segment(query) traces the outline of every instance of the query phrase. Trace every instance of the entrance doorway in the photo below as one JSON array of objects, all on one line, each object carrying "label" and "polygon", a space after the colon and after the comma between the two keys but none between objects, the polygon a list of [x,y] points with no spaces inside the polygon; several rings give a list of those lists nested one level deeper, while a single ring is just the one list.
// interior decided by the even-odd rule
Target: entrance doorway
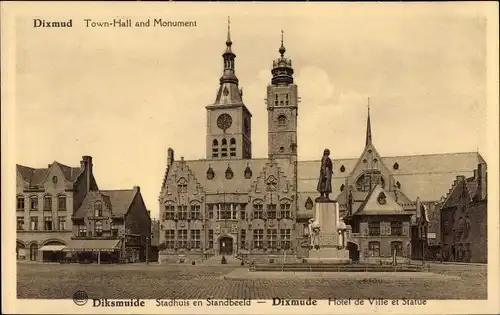
[{"label": "entrance doorway", "polygon": [[349,252],[349,259],[353,262],[359,262],[360,255],[359,253],[359,249],[357,244],[351,242],[347,242],[346,247],[346,248]]},{"label": "entrance doorway", "polygon": [[219,239],[219,253],[222,255],[232,255],[233,251],[233,238],[232,238],[228,236],[224,236]]}]

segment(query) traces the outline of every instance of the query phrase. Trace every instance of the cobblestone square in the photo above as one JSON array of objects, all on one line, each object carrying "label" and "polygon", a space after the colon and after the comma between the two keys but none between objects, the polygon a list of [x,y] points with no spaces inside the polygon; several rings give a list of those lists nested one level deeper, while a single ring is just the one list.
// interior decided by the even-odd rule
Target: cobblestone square
[{"label": "cobblestone square", "polygon": [[79,290],[87,291],[89,298],[194,299],[214,298],[218,299],[233,298],[269,299],[273,297],[292,298],[307,298],[326,299],[330,297],[339,298],[384,298],[391,299],[404,298],[427,299],[487,299],[487,266],[433,264],[430,269],[434,273],[455,276],[461,278],[440,281],[410,280],[384,280],[362,281],[342,278],[336,279],[254,279],[239,280],[223,279],[224,275],[239,267],[225,266],[159,265],[152,264],[116,265],[40,264],[18,263],[17,270],[17,296],[21,299],[71,299],[74,293]]}]

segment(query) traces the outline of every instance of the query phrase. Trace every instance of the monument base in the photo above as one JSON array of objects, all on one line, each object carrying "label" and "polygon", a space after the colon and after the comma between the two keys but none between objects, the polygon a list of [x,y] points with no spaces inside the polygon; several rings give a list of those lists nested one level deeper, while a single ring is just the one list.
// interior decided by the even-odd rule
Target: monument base
[{"label": "monument base", "polygon": [[335,201],[322,201],[316,203],[316,209],[314,217],[314,220],[321,228],[316,240],[319,246],[319,250],[314,248],[309,251],[309,257],[304,260],[308,263],[325,264],[348,264],[351,262],[349,258],[349,251],[345,249],[340,249],[336,246],[344,242],[339,237],[338,228],[340,224],[339,209],[339,204]]},{"label": "monument base", "polygon": [[318,250],[313,249],[309,253],[309,257],[305,259],[307,263],[326,264],[348,264],[352,262],[349,258],[349,253],[346,249],[328,248],[321,248]]}]

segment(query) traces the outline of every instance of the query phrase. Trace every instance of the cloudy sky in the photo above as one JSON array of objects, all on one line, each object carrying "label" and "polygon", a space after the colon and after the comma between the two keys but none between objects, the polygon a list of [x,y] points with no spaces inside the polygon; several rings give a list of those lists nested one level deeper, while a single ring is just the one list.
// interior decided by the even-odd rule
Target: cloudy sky
[{"label": "cloudy sky", "polygon": [[[478,150],[487,157],[486,115],[486,20],[478,15],[446,9],[395,7],[391,9],[370,5],[344,6],[276,4],[217,4],[206,10],[195,10],[189,5],[172,5],[167,3],[161,9],[128,11],[123,17],[117,10],[97,13],[74,11],[66,17],[74,19],[72,29],[34,29],[31,16],[18,20],[16,26],[16,115],[15,119],[16,163],[41,168],[55,160],[64,164],[77,166],[82,155],[93,155],[96,178],[100,187],[107,189],[141,187],[147,206],[156,216],[158,209],[157,200],[165,167],[167,147],[174,148],[177,158],[196,159],[205,157],[206,106],[214,101],[222,72],[222,61],[227,29],[227,16],[231,15],[233,50],[236,54],[236,72],[244,92],[244,101],[253,115],[252,132],[254,157],[267,156],[267,114],[264,100],[272,62],[277,57],[282,28],[288,57],[292,59],[300,95],[298,152],[301,160],[318,159],[325,147],[330,148],[334,157],[358,157],[364,145],[367,97],[371,98],[373,141],[383,156],[473,151]],[[196,28],[86,28],[83,19],[109,19],[119,17],[137,20],[160,17],[166,20],[197,20]]]}]

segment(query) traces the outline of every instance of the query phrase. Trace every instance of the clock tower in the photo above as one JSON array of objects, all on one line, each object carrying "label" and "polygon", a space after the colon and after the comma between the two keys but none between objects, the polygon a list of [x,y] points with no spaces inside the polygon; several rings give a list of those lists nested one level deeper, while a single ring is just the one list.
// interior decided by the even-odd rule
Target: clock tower
[{"label": "clock tower", "polygon": [[273,61],[272,77],[271,82],[267,88],[267,99],[266,99],[268,114],[268,153],[269,157],[297,157],[297,127],[298,105],[299,99],[297,91],[297,86],[294,82],[293,75],[292,61],[284,56],[285,50],[283,43],[283,30],[282,33],[281,46],[279,49],[280,57]]},{"label": "clock tower", "polygon": [[236,55],[232,52],[232,43],[230,35],[230,25],[228,19],[228,31],[226,43],[226,49],[222,56],[224,64],[223,74],[220,79],[220,84],[214,104],[206,106],[207,112],[207,125],[206,148],[207,159],[251,159],[251,113],[244,104],[242,98],[243,93],[239,86],[239,81],[235,73],[235,59]]}]

